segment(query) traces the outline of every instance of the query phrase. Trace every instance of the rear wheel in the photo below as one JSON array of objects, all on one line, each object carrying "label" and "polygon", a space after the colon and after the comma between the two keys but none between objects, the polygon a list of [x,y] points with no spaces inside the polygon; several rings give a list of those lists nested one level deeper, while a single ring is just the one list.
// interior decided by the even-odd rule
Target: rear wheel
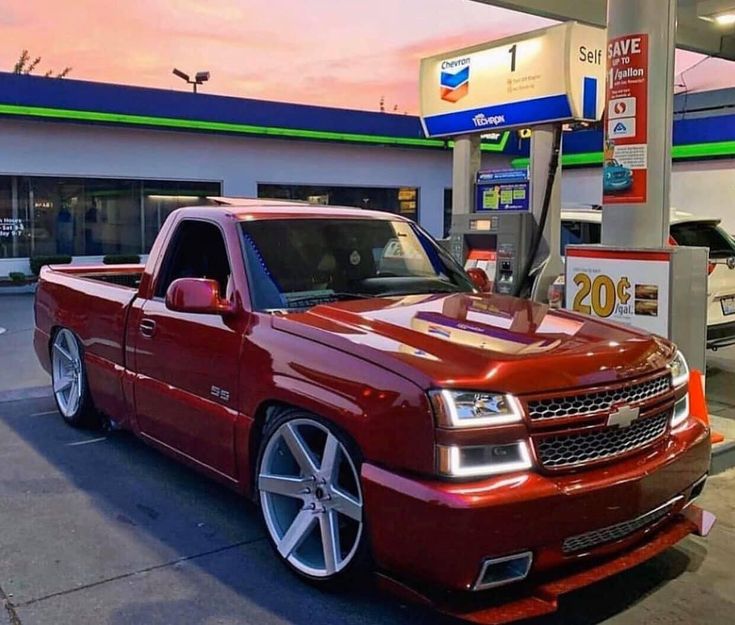
[{"label": "rear wheel", "polygon": [[59,411],[66,422],[75,427],[85,427],[97,425],[97,418],[88,389],[82,349],[81,345],[73,333],[66,328],[62,328],[54,336],[51,348],[52,374],[52,384],[54,397]]},{"label": "rear wheel", "polygon": [[268,424],[263,440],[258,465],[258,485],[262,515],[272,544],[279,557],[300,577],[323,586],[334,586],[364,569],[367,562],[367,552],[363,510],[363,500],[359,479],[360,454],[352,443],[330,424],[308,413],[294,410],[283,413]]}]

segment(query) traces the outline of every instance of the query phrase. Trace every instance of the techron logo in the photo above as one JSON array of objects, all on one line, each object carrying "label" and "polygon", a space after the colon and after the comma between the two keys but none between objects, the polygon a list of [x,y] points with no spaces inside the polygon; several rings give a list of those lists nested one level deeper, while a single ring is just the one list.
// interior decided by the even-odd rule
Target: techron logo
[{"label": "techron logo", "polygon": [[487,127],[493,127],[501,125],[506,123],[505,116],[501,114],[502,115],[497,115],[487,116],[483,113],[479,113],[472,118],[473,123],[476,128]]},{"label": "techron logo", "polygon": [[441,99],[449,102],[456,102],[467,95],[469,90],[470,62],[470,57],[451,60],[446,60],[441,63],[440,86],[440,95]]}]

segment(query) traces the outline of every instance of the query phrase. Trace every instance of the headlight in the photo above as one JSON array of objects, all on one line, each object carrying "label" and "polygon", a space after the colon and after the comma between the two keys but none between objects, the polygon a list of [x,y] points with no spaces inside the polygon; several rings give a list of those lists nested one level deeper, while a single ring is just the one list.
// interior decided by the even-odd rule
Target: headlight
[{"label": "headlight", "polygon": [[675,403],[673,413],[671,419],[671,427],[675,428],[684,422],[688,418],[690,413],[689,404],[689,394],[687,393],[684,397],[680,399]]},{"label": "headlight", "polygon": [[689,383],[689,369],[686,361],[682,353],[678,349],[675,356],[668,366],[672,374],[672,384],[675,389]]},{"label": "headlight", "polygon": [[521,441],[511,444],[471,446],[466,447],[438,445],[438,470],[440,474],[450,477],[473,477],[488,476],[530,469],[532,465],[527,443]]},{"label": "headlight", "polygon": [[451,428],[466,428],[508,424],[522,421],[522,414],[518,400],[511,395],[469,391],[458,391],[443,390],[430,392],[430,397],[439,426]]}]

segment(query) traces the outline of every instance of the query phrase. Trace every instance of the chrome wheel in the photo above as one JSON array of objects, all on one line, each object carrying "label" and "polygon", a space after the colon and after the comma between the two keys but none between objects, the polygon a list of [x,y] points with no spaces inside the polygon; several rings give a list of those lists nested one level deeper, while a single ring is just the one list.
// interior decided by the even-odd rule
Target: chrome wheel
[{"label": "chrome wheel", "polygon": [[298,572],[308,577],[325,579],[335,576],[346,568],[356,555],[363,534],[363,502],[356,467],[346,448],[329,428],[317,421],[305,418],[296,418],[283,423],[272,433],[262,454],[258,477],[261,504],[266,525],[278,553]]},{"label": "chrome wheel", "polygon": [[73,334],[68,329],[61,329],[55,336],[52,346],[52,379],[53,391],[60,411],[64,417],[71,418],[77,414],[81,405],[83,388],[83,366],[78,344]]}]

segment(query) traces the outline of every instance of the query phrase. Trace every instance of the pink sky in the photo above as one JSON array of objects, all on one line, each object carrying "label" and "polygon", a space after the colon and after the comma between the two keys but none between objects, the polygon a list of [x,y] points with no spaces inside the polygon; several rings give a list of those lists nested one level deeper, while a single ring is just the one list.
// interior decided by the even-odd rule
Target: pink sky
[{"label": "pink sky", "polygon": [[[380,96],[385,96],[387,110],[417,112],[418,62],[424,56],[541,27],[552,22],[465,0],[123,0],[4,0],[0,21],[0,67],[10,71],[23,47],[44,58],[40,70],[73,66],[72,78],[184,90],[185,84],[170,74],[174,65],[189,73],[209,69],[213,78],[203,89],[209,93],[372,110],[378,110]],[[735,66],[725,61],[709,59],[683,76],[691,91],[735,86]],[[701,56],[680,51],[677,56],[677,73],[698,62]]]}]

